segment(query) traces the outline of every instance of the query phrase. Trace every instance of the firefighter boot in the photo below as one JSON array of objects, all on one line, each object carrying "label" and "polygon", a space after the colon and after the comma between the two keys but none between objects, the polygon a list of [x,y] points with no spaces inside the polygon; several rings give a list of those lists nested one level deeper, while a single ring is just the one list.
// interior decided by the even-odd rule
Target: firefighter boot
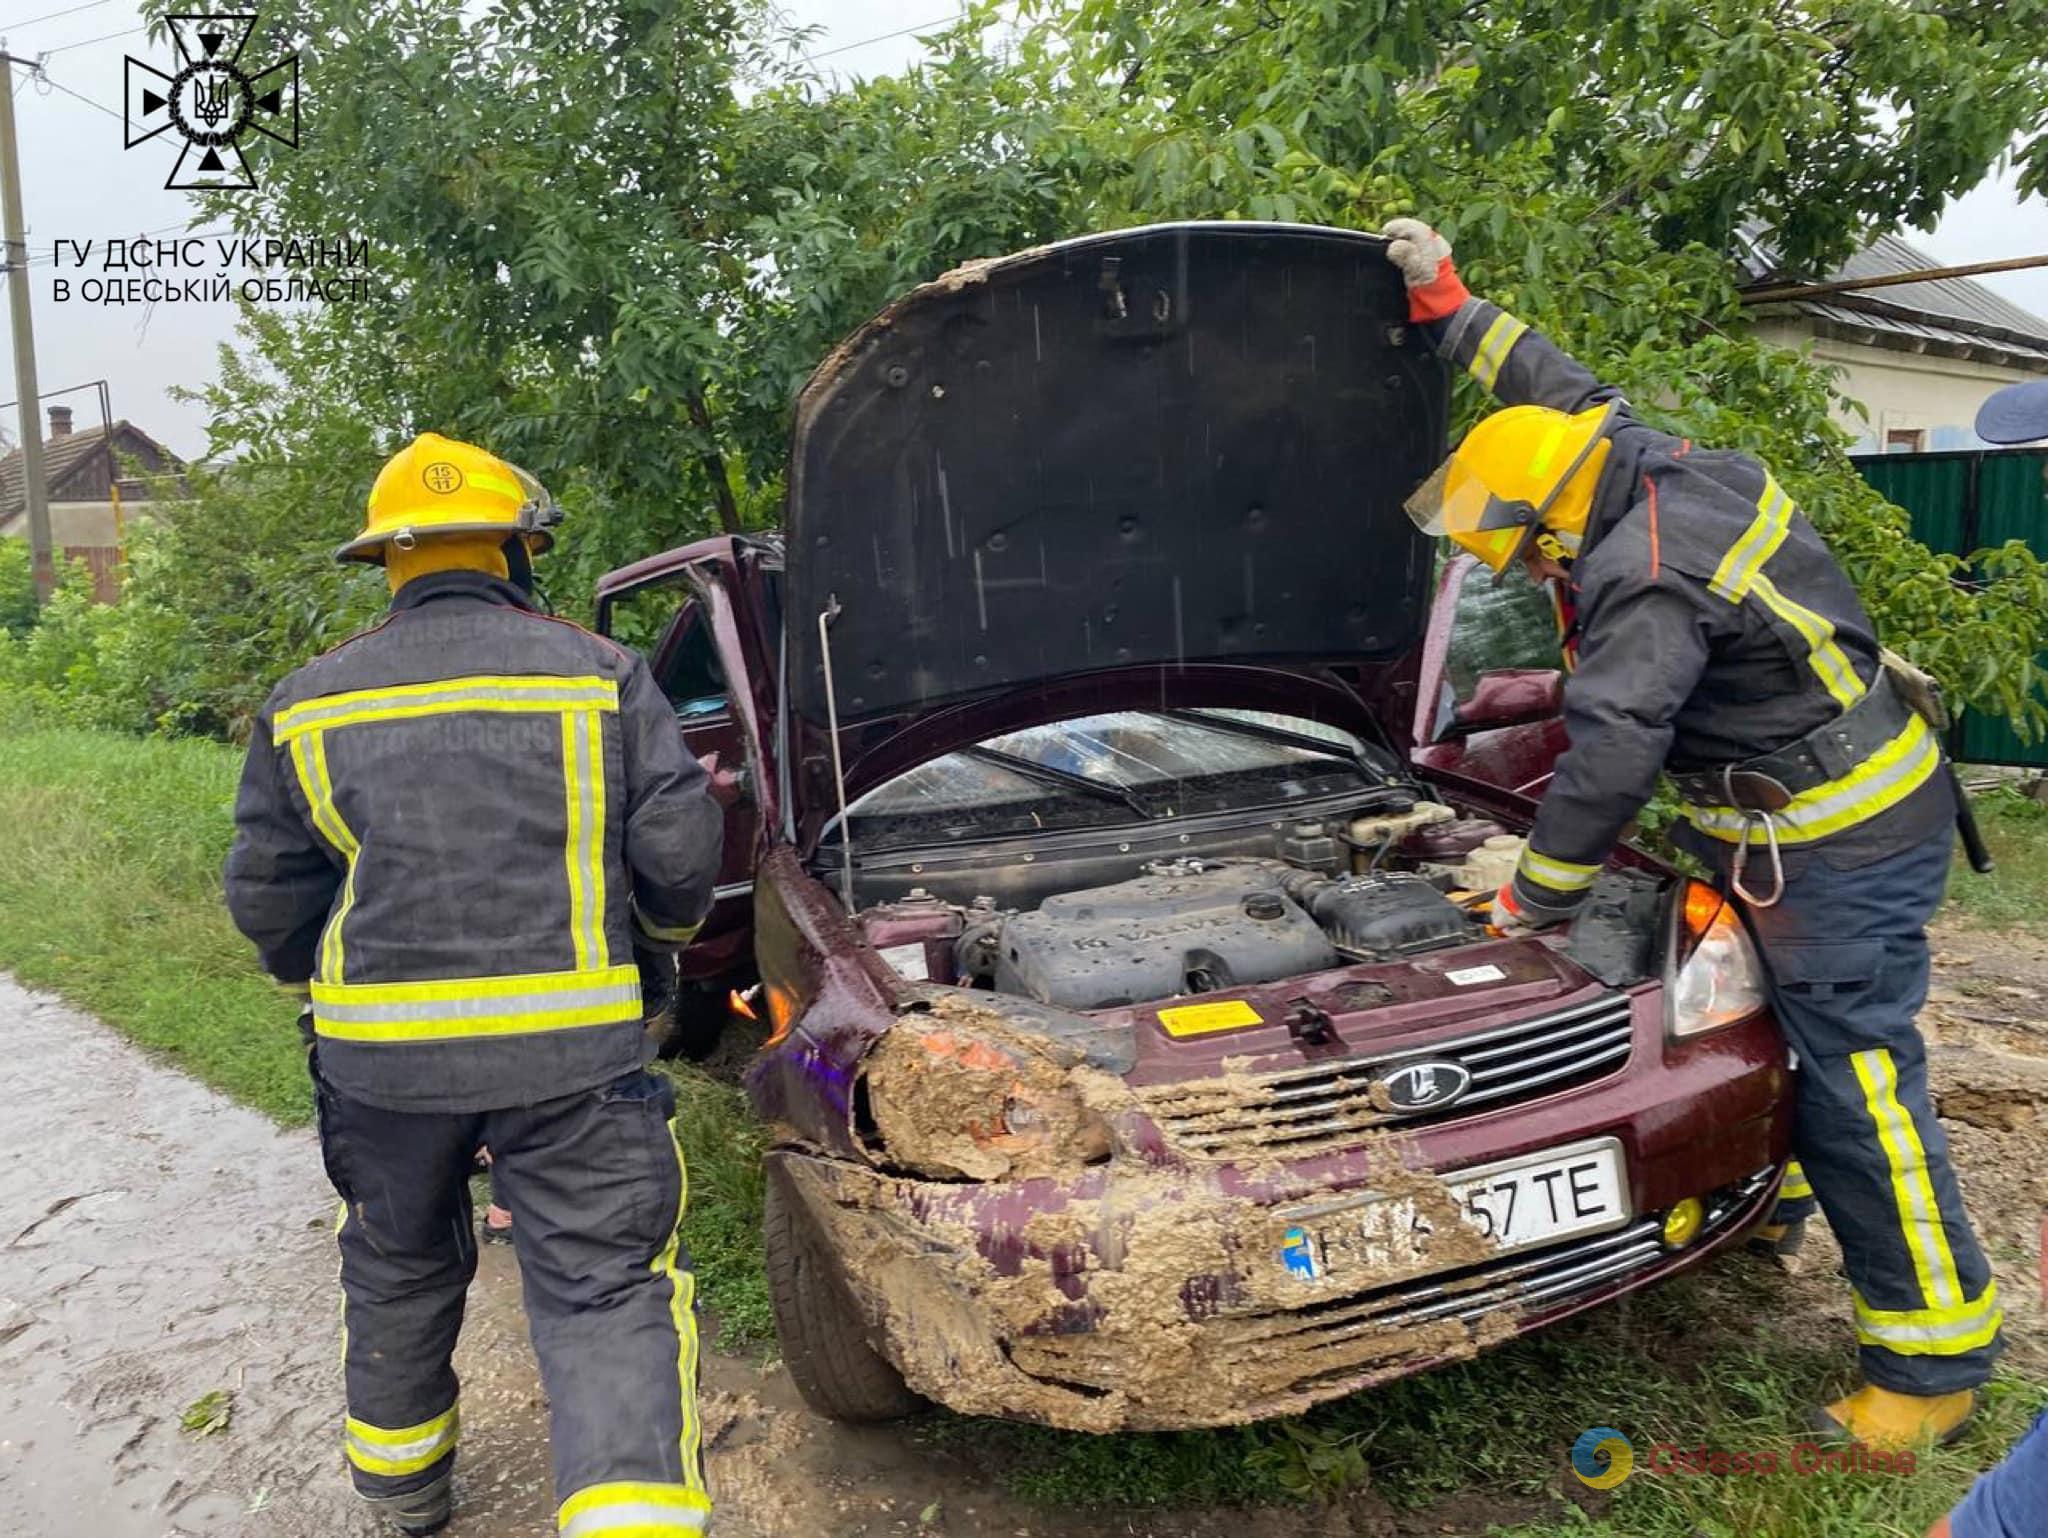
[{"label": "firefighter boot", "polygon": [[1840,1443],[1859,1443],[1875,1450],[1901,1450],[1933,1444],[1946,1446],[1964,1434],[1977,1406],[1973,1389],[1927,1396],[1905,1394],[1870,1385],[1814,1412],[1813,1427],[1825,1440]]},{"label": "firefighter boot", "polygon": [[415,1538],[437,1533],[447,1526],[452,1516],[452,1475],[444,1475],[423,1489],[397,1496],[369,1498],[367,1502],[378,1516],[394,1525],[398,1531]]},{"label": "firefighter boot", "polygon": [[1807,1230],[1806,1220],[1802,1218],[1788,1223],[1772,1223],[1761,1226],[1750,1236],[1746,1246],[1751,1252],[1772,1260],[1788,1274],[1799,1275],[1803,1265],[1802,1256]]}]

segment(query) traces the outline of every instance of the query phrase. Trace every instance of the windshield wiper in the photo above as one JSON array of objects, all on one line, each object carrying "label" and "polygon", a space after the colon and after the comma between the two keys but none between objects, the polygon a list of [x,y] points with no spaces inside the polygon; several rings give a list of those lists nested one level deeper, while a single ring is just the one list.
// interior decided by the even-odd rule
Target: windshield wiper
[{"label": "windshield wiper", "polygon": [[963,755],[997,766],[1038,782],[1102,800],[1109,800],[1121,804],[1143,820],[1155,820],[1156,810],[1135,793],[1123,787],[1096,781],[1080,775],[982,745],[961,749]]},{"label": "windshield wiper", "polygon": [[1169,709],[1157,713],[1169,719],[1218,731],[1222,733],[1294,748],[1339,763],[1361,768],[1380,778],[1385,779],[1384,767],[1374,763],[1363,751],[1355,751],[1337,743],[1265,724],[1212,715],[1199,710]]}]

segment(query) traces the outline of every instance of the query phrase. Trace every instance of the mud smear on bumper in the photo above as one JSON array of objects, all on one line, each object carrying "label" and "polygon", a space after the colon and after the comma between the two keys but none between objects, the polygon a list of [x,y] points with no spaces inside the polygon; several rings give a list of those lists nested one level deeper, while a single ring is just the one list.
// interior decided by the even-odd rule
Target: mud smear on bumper
[{"label": "mud smear on bumper", "polygon": [[[1495,1252],[1401,1133],[1384,1128],[1362,1132],[1330,1183],[1305,1182],[1279,1159],[1189,1162],[1162,1150],[1136,1094],[1119,1078],[1084,1066],[1070,1050],[1018,1031],[997,1009],[949,998],[908,1016],[875,1048],[867,1067],[880,1142],[895,1173],[793,1155],[782,1162],[797,1194],[827,1233],[863,1312],[914,1389],[963,1413],[1002,1414],[1084,1431],[1224,1425],[1296,1411],[1417,1363],[1466,1357],[1515,1332],[1516,1312],[1389,1326],[1345,1315],[1363,1294],[1487,1261]],[[1322,1208],[1346,1238],[1327,1267],[1290,1268],[1282,1256],[1305,1213]],[[988,1123],[991,1105],[1033,1106],[1028,1135]],[[1228,1096],[1244,1069],[1231,1064],[1213,1092]]]}]

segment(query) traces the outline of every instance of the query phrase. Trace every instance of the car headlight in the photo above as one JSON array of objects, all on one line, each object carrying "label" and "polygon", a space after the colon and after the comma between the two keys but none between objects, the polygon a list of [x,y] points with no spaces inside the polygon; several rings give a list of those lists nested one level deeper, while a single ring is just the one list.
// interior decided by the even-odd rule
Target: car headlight
[{"label": "car headlight", "polygon": [[1048,1174],[1098,1161],[1110,1154],[1111,1142],[1107,1120],[1086,1103],[1074,1076],[1074,1061],[1062,1059],[1051,1044],[1007,1034],[992,1015],[987,1025],[960,1022],[934,1014],[905,1015],[870,1052],[862,1077],[867,1128],[885,1162],[931,1178],[989,1180]]},{"label": "car headlight", "polygon": [[1764,1008],[1765,988],[1759,960],[1734,907],[1709,885],[1693,880],[1687,884],[1675,918],[1674,973],[1667,984],[1667,1022],[1673,1040],[1696,1037],[1745,1020]]}]

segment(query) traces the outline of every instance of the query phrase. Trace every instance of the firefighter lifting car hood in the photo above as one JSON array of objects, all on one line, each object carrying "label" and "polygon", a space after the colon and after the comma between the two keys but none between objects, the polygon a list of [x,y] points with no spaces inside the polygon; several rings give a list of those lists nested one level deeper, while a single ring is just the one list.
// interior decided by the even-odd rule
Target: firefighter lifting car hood
[{"label": "firefighter lifting car hood", "polygon": [[1405,293],[1378,237],[1331,229],[1230,223],[1163,226],[1095,236],[963,269],[909,294],[837,350],[810,381],[797,406],[787,512],[789,693],[794,709],[814,724],[828,719],[818,615],[838,609],[828,632],[841,723],[912,718],[972,696],[1097,670],[1235,663],[1301,669],[1399,658],[1420,641],[1434,552],[1403,514],[1402,501],[1443,458],[1448,377],[1407,315]]}]

